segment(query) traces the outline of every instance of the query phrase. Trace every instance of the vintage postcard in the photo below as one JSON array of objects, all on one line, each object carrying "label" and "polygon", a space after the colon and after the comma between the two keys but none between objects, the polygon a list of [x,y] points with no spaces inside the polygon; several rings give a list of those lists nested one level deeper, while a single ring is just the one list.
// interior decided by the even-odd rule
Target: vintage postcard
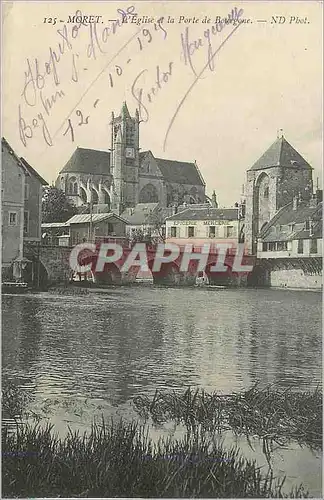
[{"label": "vintage postcard", "polygon": [[269,497],[322,498],[322,292],[323,1],[123,1],[96,2],[8,1],[2,4],[2,365],[2,497],[7,498],[133,498],[264,498]]}]

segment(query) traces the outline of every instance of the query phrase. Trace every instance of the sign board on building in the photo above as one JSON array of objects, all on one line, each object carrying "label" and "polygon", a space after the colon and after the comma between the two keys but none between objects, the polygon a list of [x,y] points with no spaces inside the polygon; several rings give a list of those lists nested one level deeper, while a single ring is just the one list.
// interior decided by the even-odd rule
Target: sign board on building
[{"label": "sign board on building", "polygon": [[229,225],[233,223],[235,221],[223,220],[210,220],[206,221],[203,221],[203,224],[206,225],[214,226],[217,225]]},{"label": "sign board on building", "polygon": [[197,221],[172,221],[173,225],[185,225],[192,226],[197,224]]}]

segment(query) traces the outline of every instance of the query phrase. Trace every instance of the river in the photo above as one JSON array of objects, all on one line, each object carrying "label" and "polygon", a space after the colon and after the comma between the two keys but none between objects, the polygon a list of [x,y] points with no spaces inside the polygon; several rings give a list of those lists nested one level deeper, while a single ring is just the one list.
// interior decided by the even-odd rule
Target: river
[{"label": "river", "polygon": [[[3,381],[8,379],[29,393],[33,412],[49,417],[62,430],[67,423],[88,426],[96,414],[133,416],[132,399],[139,395],[153,395],[156,389],[181,389],[189,386],[229,393],[249,388],[257,382],[261,385],[274,384],[283,388],[292,387],[296,390],[307,390],[315,387],[321,380],[322,335],[321,330],[321,294],[314,292],[281,290],[160,288],[152,286],[118,287],[79,296],[66,296],[47,293],[3,296],[2,317]],[[320,470],[320,458],[305,449],[300,470]],[[313,493],[319,491],[318,479],[306,480]],[[302,480],[297,472],[297,483]]]}]

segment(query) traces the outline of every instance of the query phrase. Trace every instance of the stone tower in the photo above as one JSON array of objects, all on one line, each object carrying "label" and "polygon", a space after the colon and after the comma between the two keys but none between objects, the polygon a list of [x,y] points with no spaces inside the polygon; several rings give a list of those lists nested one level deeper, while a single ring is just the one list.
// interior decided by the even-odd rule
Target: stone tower
[{"label": "stone tower", "polygon": [[138,110],[136,110],[135,117],[131,117],[125,101],[124,101],[120,115],[116,118],[112,112],[111,127],[111,172],[113,176],[112,203],[112,209],[118,213],[121,214],[126,207],[134,207],[138,202],[139,180],[139,117]]},{"label": "stone tower", "polygon": [[257,245],[256,239],[259,232],[270,219],[276,214],[278,210],[292,201],[294,196],[297,195],[305,201],[310,199],[313,191],[312,178],[312,168],[302,156],[288,143],[286,139],[282,136],[275,141],[270,147],[247,172],[247,180],[245,193],[246,197],[245,230],[245,241],[249,252],[255,254]]}]

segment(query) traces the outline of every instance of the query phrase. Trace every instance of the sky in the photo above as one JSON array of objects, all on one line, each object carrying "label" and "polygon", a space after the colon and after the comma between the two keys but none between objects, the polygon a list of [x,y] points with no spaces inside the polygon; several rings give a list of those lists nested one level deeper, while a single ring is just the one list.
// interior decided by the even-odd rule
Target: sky
[{"label": "sky", "polygon": [[[196,161],[205,180],[207,195],[215,190],[221,206],[230,206],[240,199],[246,172],[282,132],[287,140],[314,167],[314,181],[322,179],[322,83],[323,65],[322,34],[323,4],[319,2],[174,2],[8,2],[3,6],[2,115],[2,134],[19,156],[23,157],[51,184],[77,147],[105,150],[111,148],[110,113],[118,114],[125,100],[132,115],[140,108],[140,149],[153,151],[154,156],[182,161]],[[99,16],[96,23],[78,23],[70,18],[77,15]],[[229,16],[231,23],[214,22]]]}]

